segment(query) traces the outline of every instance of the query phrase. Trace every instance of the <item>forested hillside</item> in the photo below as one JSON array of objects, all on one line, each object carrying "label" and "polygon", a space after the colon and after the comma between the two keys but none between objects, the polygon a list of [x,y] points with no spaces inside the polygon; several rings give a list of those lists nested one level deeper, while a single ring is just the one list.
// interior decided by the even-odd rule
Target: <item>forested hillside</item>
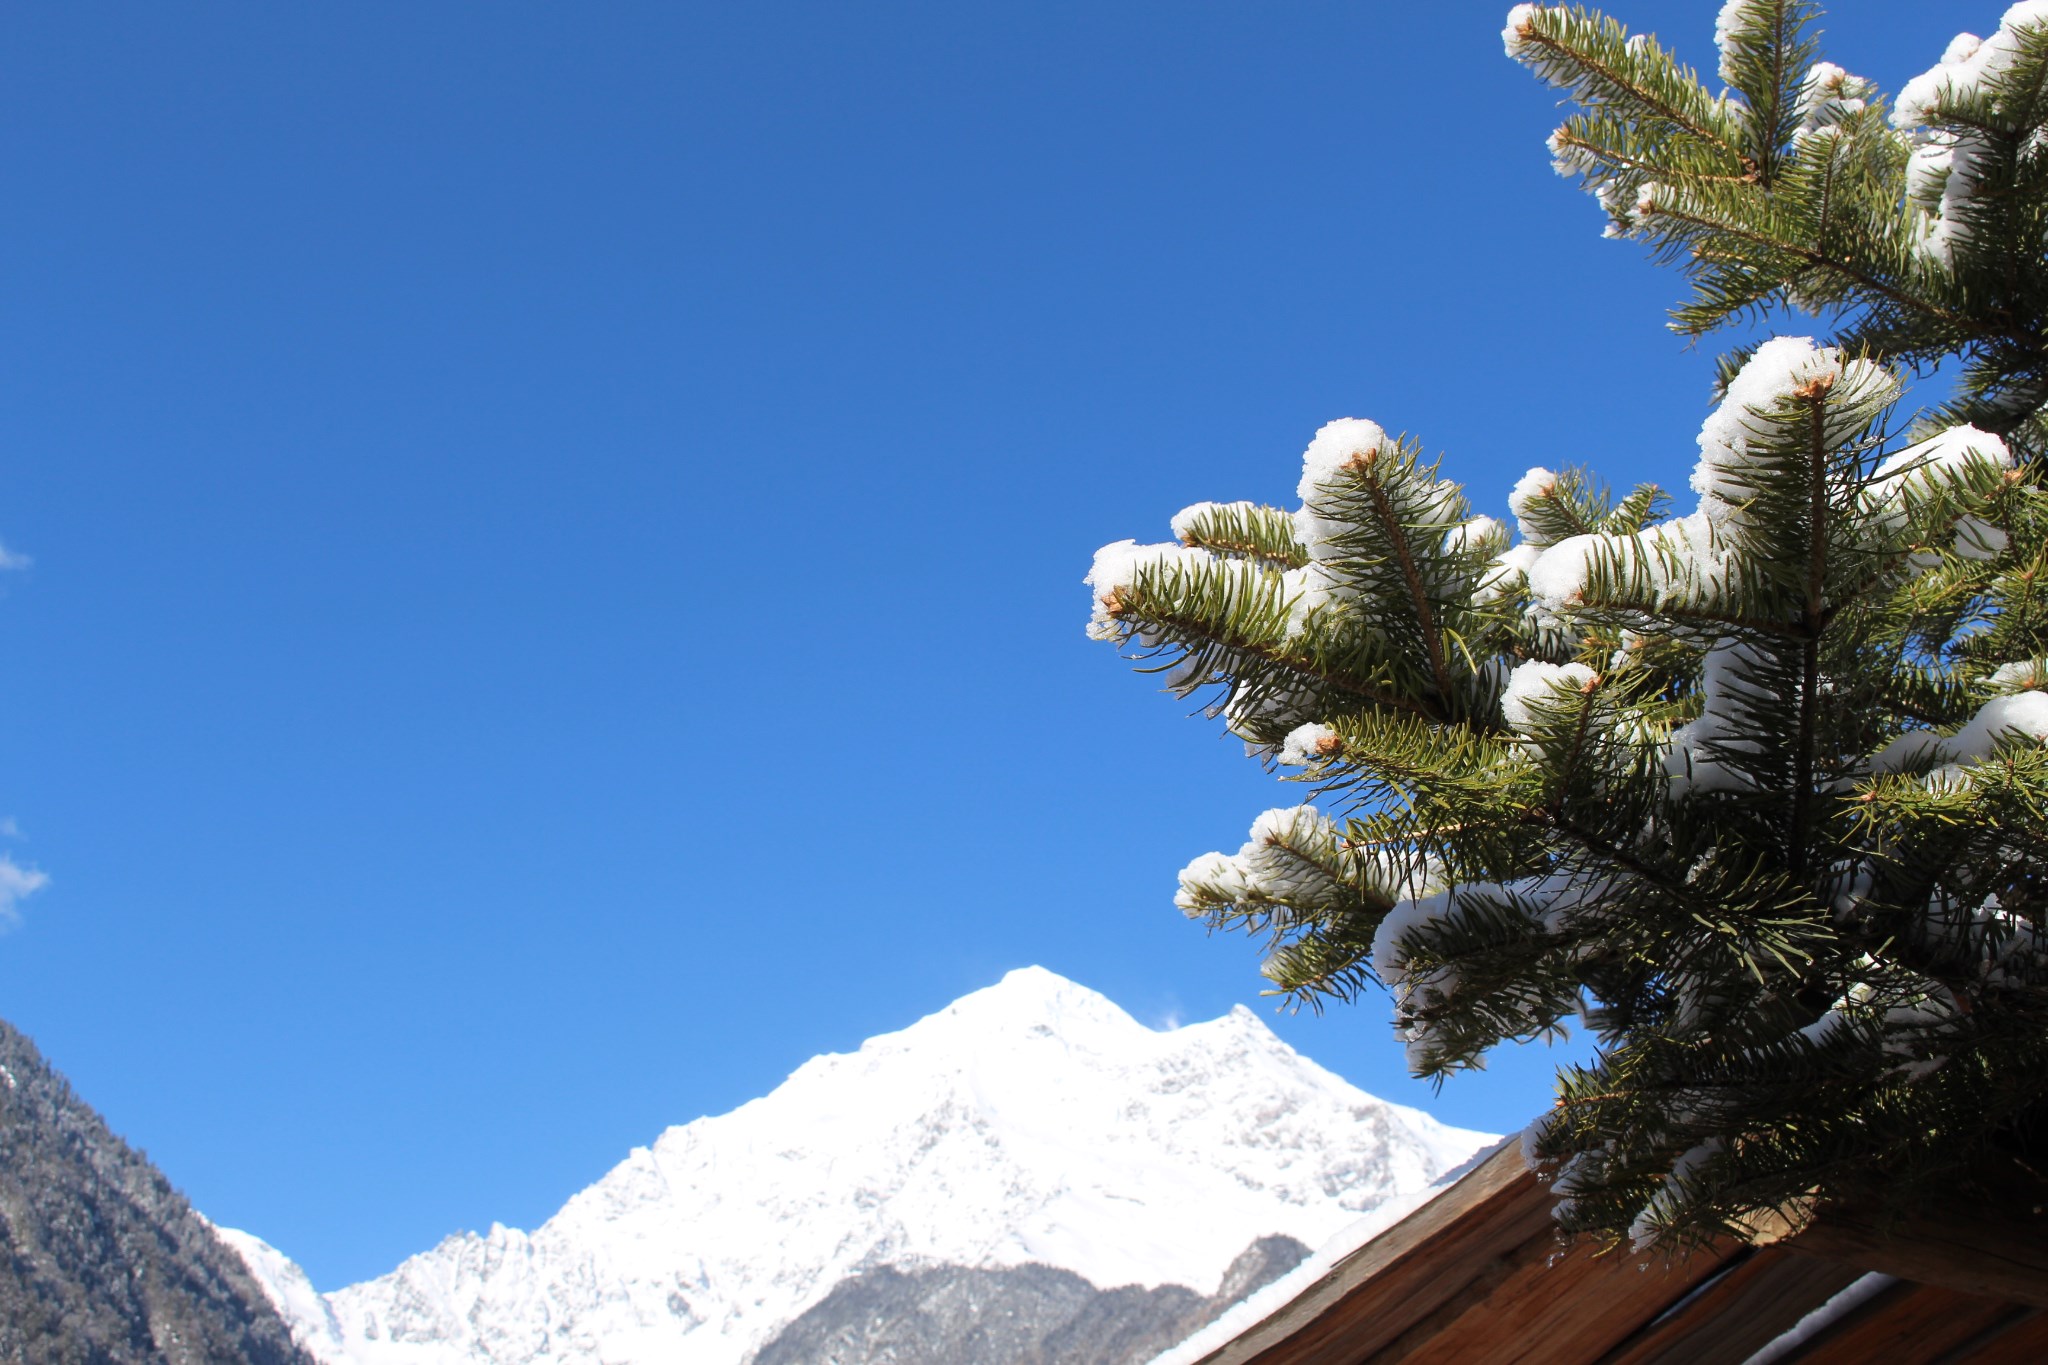
[{"label": "forested hillside", "polygon": [[114,1135],[20,1032],[0,1021],[0,1361],[37,1365],[223,1365],[310,1365],[239,1260],[148,1159]]}]

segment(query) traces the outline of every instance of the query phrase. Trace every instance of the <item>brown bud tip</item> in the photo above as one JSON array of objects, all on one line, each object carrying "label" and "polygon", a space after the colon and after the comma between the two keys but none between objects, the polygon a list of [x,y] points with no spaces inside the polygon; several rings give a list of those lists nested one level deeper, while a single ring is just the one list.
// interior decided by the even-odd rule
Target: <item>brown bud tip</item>
[{"label": "brown bud tip", "polygon": [[1332,757],[1342,752],[1343,746],[1341,739],[1334,735],[1319,738],[1314,746],[1315,752],[1321,757]]},{"label": "brown bud tip", "polygon": [[1830,371],[1815,375],[1811,380],[1792,391],[1795,397],[1807,400],[1816,400],[1824,396],[1834,387],[1837,376],[1835,372]]}]

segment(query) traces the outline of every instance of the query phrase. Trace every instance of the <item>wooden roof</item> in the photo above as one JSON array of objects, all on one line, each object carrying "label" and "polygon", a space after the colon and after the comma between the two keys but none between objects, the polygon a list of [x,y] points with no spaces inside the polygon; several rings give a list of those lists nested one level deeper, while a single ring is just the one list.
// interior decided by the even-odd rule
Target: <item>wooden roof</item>
[{"label": "wooden roof", "polygon": [[[2048,1311],[2025,1303],[1869,1273],[1864,1266],[1796,1250],[1798,1239],[1772,1247],[1727,1246],[1672,1265],[1562,1242],[1550,1215],[1551,1198],[1509,1143],[1432,1201],[1340,1261],[1279,1309],[1206,1357],[1199,1365],[1355,1365],[1359,1362],[1410,1362],[1414,1365],[1742,1365],[1773,1344],[1772,1365],[1944,1365],[2048,1362]],[[1783,1338],[1824,1305],[1828,1310],[1796,1344]]]}]

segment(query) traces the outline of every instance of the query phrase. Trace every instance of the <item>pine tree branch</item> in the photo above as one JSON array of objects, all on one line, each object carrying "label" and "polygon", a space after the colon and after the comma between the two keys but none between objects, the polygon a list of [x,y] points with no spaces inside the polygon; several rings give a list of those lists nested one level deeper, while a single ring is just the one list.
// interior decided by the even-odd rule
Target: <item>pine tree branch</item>
[{"label": "pine tree branch", "polygon": [[[1277,648],[1244,640],[1212,640],[1216,645],[1248,655],[1273,666],[1293,672],[1373,706],[1409,713],[1427,721],[1440,723],[1444,718],[1421,702],[1360,684],[1355,680],[1315,666]],[[1207,639],[1208,622],[1199,617],[1155,609],[1139,614],[1140,619]],[[1116,618],[1120,623],[1129,618],[1120,612]]]},{"label": "pine tree branch", "polygon": [[1732,612],[1718,612],[1675,603],[1661,603],[1653,608],[1607,601],[1587,601],[1583,605],[1599,610],[1633,613],[1672,621],[1734,627],[1760,634],[1788,640],[1804,639],[1803,627],[1797,624],[1754,617]]},{"label": "pine tree branch", "polygon": [[1753,174],[1718,174],[1694,171],[1674,172],[1670,167],[1657,165],[1641,158],[1628,156],[1618,150],[1600,145],[1561,129],[1554,135],[1557,146],[1574,148],[1589,153],[1605,164],[1616,168],[1662,179],[1678,178],[1687,183],[1700,184],[1755,185]]},{"label": "pine tree branch", "polygon": [[1582,697],[1571,744],[1561,765],[1559,791],[1550,805],[1550,812],[1554,818],[1562,809],[1569,792],[1569,779],[1577,767],[1589,734],[1593,708],[1589,694]]},{"label": "pine tree branch", "polygon": [[1801,664],[1802,670],[1798,725],[1794,743],[1794,770],[1786,865],[1796,873],[1804,871],[1815,758],[1816,729],[1820,684],[1820,639],[1827,626],[1825,594],[1828,548],[1828,457],[1826,392],[1834,386],[1831,377],[1825,385],[1816,381],[1798,394],[1808,407],[1808,556],[1802,626]]},{"label": "pine tree branch", "polygon": [[1814,230],[1814,253],[1824,254],[1832,225],[1831,220],[1839,180],[1840,164],[1838,159],[1841,149],[1832,138],[1824,164],[1824,171],[1818,185]]},{"label": "pine tree branch", "polygon": [[1453,693],[1433,605],[1419,574],[1405,528],[1390,503],[1377,475],[1368,470],[1365,481],[1375,512],[1395,549],[1403,579],[1416,612],[1419,627],[1427,649],[1432,676],[1439,698],[1448,703]]},{"label": "pine tree branch", "polygon": [[1788,242],[1751,229],[1660,206],[1655,209],[1654,217],[1670,218],[1706,231],[1721,233],[1797,257],[1813,267],[1832,271],[1897,305],[1920,312],[1957,329],[1986,338],[2016,342],[2025,347],[2039,349],[2040,343],[2036,335],[2004,331],[1982,324],[1966,316],[1910,294],[1855,266],[1852,261],[1833,259],[1821,251]]},{"label": "pine tree branch", "polygon": [[1792,14],[1790,5],[1778,3],[1773,18],[1775,40],[1771,45],[1770,68],[1770,101],[1752,106],[1754,126],[1760,135],[1756,180],[1761,187],[1769,189],[1777,168],[1778,152],[1777,132],[1785,122],[1787,113],[1783,100],[1787,83],[1786,60],[1792,49]]},{"label": "pine tree branch", "polygon": [[1604,63],[1568,48],[1533,28],[1523,40],[1547,49],[1570,63],[1581,66],[1605,78],[1619,88],[1627,91],[1647,108],[1677,127],[1725,151],[1754,173],[1755,167],[1751,159],[1727,142],[1721,133],[1695,122],[1667,101],[1661,99]]},{"label": "pine tree branch", "polygon": [[[1213,503],[1174,518],[1181,539],[1240,568],[1138,546],[1139,585],[1099,599],[1090,631],[1159,666],[1180,696],[1226,688],[1211,710],[1347,817],[1290,847],[1252,850],[1276,881],[1184,878],[1182,901],[1228,925],[1271,933],[1268,975],[1312,1009],[1365,989],[1383,898],[1413,897],[1417,922],[1385,965],[1416,1066],[1439,1075],[1584,1006],[1602,1052],[1560,1076],[1567,1106],[1541,1144],[1546,1160],[1579,1157],[1562,1223],[1618,1241],[1640,1228],[1667,1247],[1725,1232],[1754,1238],[1754,1210],[1905,1199],[1975,1182],[2006,1148],[2048,1166],[2048,679],[2048,341],[2048,126],[2048,24],[1992,52],[2005,67],[1919,111],[1934,136],[1960,139],[1948,162],[1889,126],[1877,86],[1817,62],[1814,0],[1745,0],[1722,11],[1720,97],[1658,44],[1579,7],[1518,6],[1504,35],[1509,52],[1578,105],[1553,143],[1559,170],[1598,194],[1610,226],[1689,278],[1693,296],[1669,321],[1691,338],[1789,310],[1817,314],[1833,339],[1778,337],[1725,357],[1695,479],[1702,522],[1646,534],[1650,503],[1614,510],[1577,469],[1516,487],[1519,553],[1404,441],[1362,440],[1395,464],[1325,443],[1303,460],[1304,514]],[[1906,375],[1957,366],[1953,400],[1925,411],[1905,451],[1882,428]],[[1601,536],[1551,560],[1547,547],[1588,532]]]},{"label": "pine tree branch", "polygon": [[1238,554],[1250,559],[1283,564],[1290,568],[1300,567],[1309,561],[1305,553],[1283,559],[1272,554],[1270,548],[1248,540],[1241,541],[1223,537],[1203,536],[1199,542],[1202,547],[1221,554]]},{"label": "pine tree branch", "polygon": [[1340,841],[1343,848],[1354,850],[1401,847],[1448,835],[1470,832],[1480,826],[1465,822],[1454,822],[1382,837],[1353,840],[1345,838]]},{"label": "pine tree branch", "polygon": [[1718,909],[1722,908],[1691,890],[1682,879],[1676,879],[1599,835],[1566,818],[1562,812],[1531,810],[1524,818],[1526,823],[1546,824],[1577,843],[1588,852],[1603,858],[1670,896],[1681,905]]}]

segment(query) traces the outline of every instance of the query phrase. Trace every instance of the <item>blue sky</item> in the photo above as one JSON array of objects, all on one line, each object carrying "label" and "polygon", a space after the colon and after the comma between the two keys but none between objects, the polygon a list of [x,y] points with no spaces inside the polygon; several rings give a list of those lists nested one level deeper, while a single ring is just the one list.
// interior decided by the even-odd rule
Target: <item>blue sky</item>
[{"label": "blue sky", "polygon": [[[0,538],[34,562],[0,582],[0,806],[13,859],[51,876],[0,942],[0,1008],[210,1215],[273,1240],[327,1289],[378,1273],[458,1228],[533,1224],[661,1127],[743,1103],[817,1051],[846,1049],[1030,962],[1073,976],[1154,1023],[1261,1003],[1253,943],[1191,927],[1170,906],[1175,870],[1297,796],[1083,635],[1089,555],[1203,498],[1290,501],[1302,445],[1325,419],[1358,414],[1416,434],[1498,514],[1514,476],[1540,462],[1683,486],[1711,363],[1661,329],[1677,283],[1600,235],[1596,210],[1547,168],[1554,99],[1500,53],[1501,4],[16,5],[0,18]],[[1514,1128],[1546,1102],[1547,1061],[1525,1055],[1432,1094],[1404,1076],[1383,1000],[1273,1022],[1302,1050],[1367,1088],[1475,1127]],[[1894,89],[1999,6],[1841,5],[1829,55]],[[1638,4],[1664,38],[1707,63],[1715,4]]]}]

